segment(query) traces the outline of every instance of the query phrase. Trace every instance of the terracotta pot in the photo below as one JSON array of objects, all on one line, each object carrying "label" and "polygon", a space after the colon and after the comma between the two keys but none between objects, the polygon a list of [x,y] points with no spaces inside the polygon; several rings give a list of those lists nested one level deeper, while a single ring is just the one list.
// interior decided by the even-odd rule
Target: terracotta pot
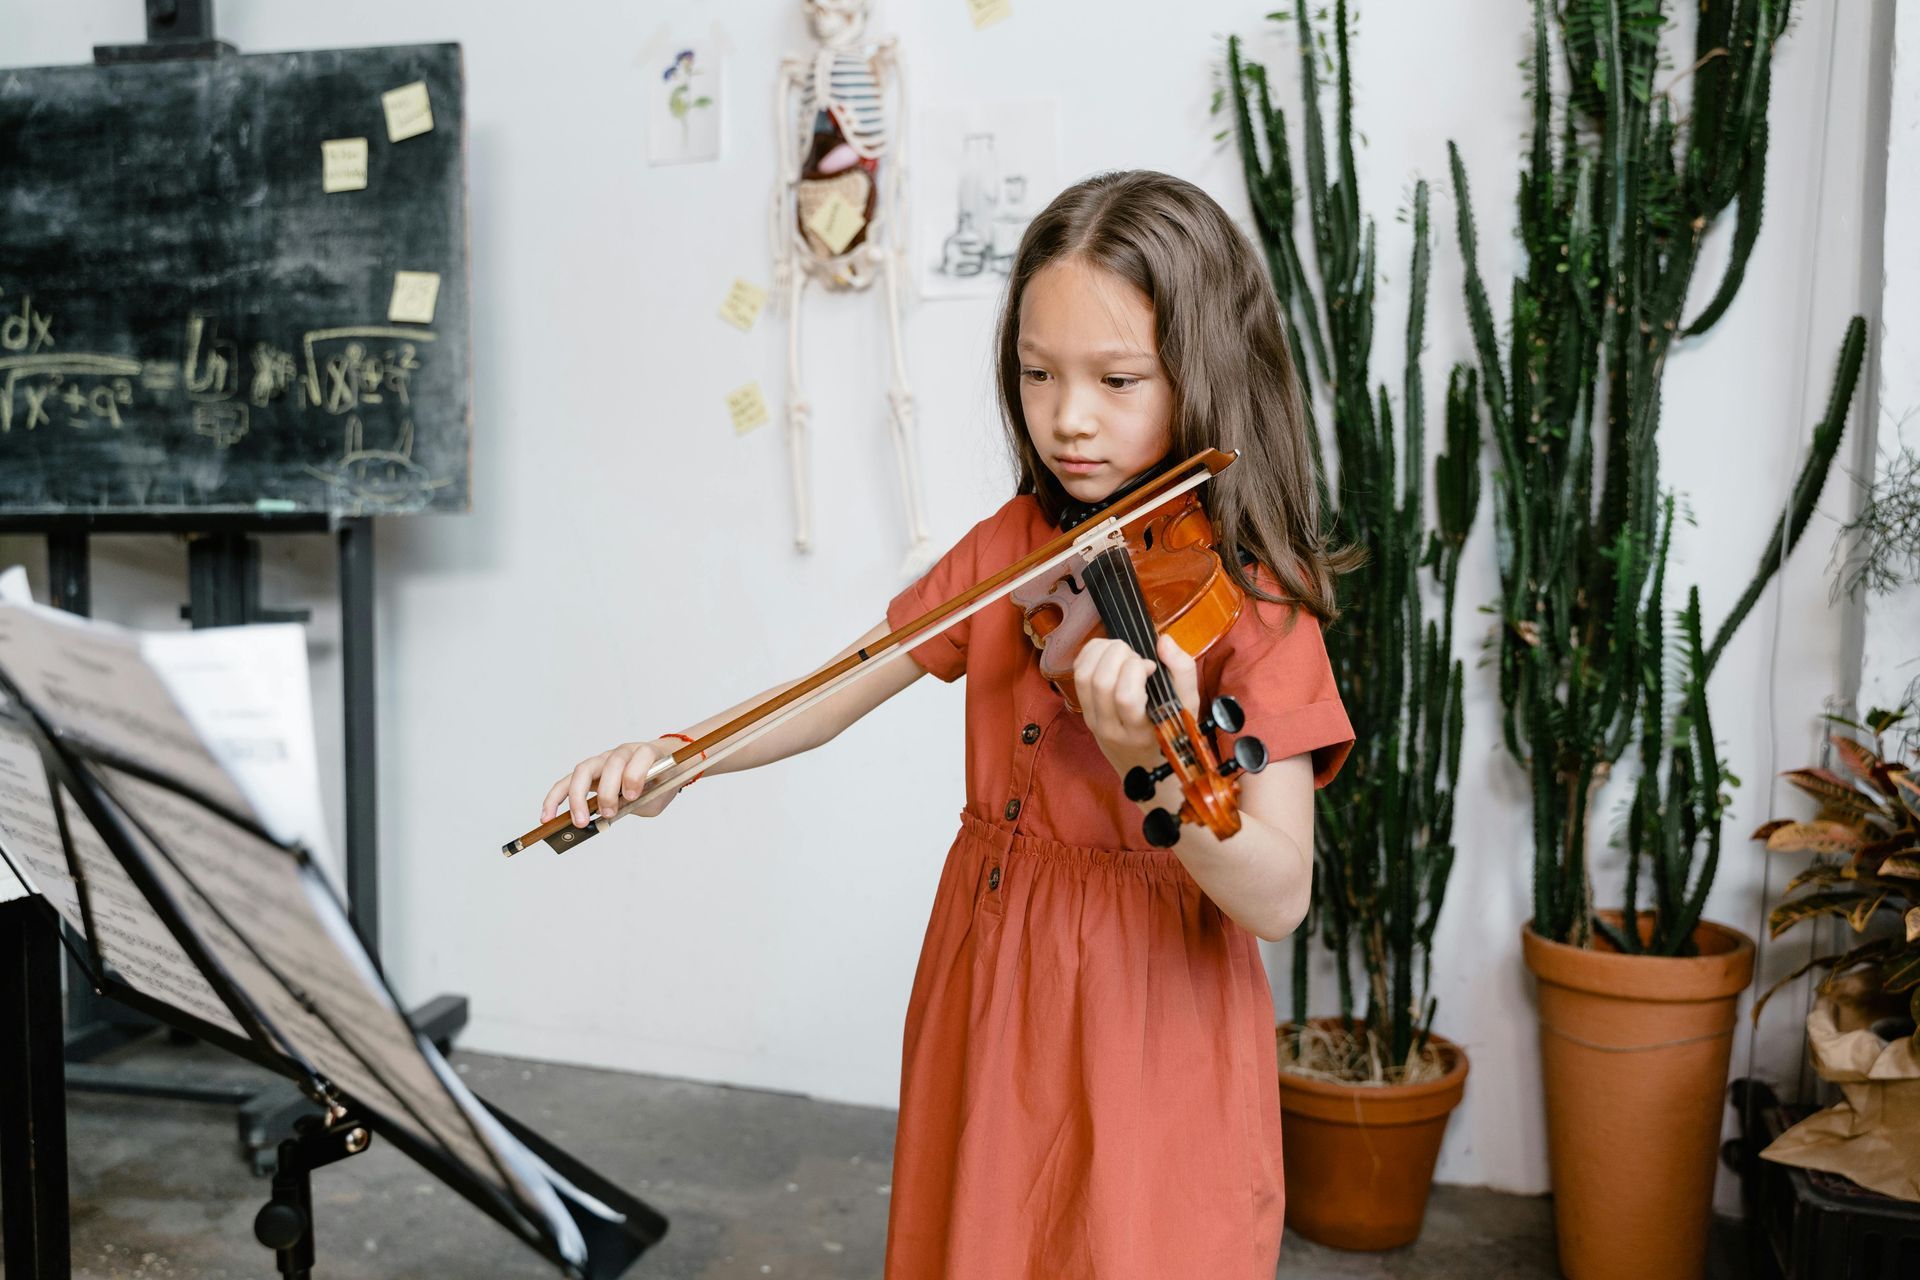
[{"label": "terracotta pot", "polygon": [[[1467,1057],[1460,1047],[1436,1035],[1432,1038],[1447,1068],[1438,1080],[1408,1085],[1369,1085],[1337,1083],[1279,1071],[1286,1195],[1286,1225],[1316,1243],[1349,1250],[1384,1250],[1412,1243],[1420,1233],[1434,1168],[1449,1115],[1460,1102],[1468,1069]],[[1332,1027],[1339,1019],[1313,1019],[1314,1026]],[[1288,1035],[1292,1024],[1284,1024],[1276,1035]]]},{"label": "terracotta pot", "polygon": [[[1538,980],[1538,1013],[1559,1260],[1568,1280],[1632,1276],[1639,1280],[1699,1280],[1704,1271],[1737,999],[1753,978],[1754,944],[1745,934],[1725,926],[1703,921],[1693,935],[1698,957],[1674,958],[1627,955],[1603,945],[1585,949],[1546,940],[1523,926],[1524,959]],[[1601,912],[1617,926],[1621,913]],[[1651,925],[1641,917],[1643,938]]]}]

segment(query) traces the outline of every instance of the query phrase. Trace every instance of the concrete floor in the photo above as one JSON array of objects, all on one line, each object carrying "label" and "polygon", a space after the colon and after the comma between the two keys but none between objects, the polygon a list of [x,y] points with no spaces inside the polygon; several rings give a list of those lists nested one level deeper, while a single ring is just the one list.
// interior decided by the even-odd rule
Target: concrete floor
[{"label": "concrete floor", "polygon": [[[671,1232],[627,1274],[675,1280],[818,1280],[880,1276],[894,1125],[893,1112],[657,1078],[539,1064],[462,1052],[453,1061],[474,1090],[671,1218]],[[224,1107],[74,1093],[69,1108],[74,1277],[216,1280],[274,1276],[272,1256],[252,1239],[251,1221],[268,1190],[236,1154],[234,1112]],[[328,1280],[553,1276],[552,1267],[378,1139],[368,1152],[314,1174],[318,1277]],[[1555,1276],[1550,1200],[1444,1186],[1434,1190],[1422,1239],[1412,1248],[1376,1255],[1344,1254],[1286,1235],[1280,1277],[1467,1277],[1500,1280]],[[200,1046],[175,1047],[158,1041],[120,1054],[131,1066],[249,1075],[257,1070]],[[1739,1274],[1719,1260],[1736,1235],[1723,1224],[1710,1277]]]}]

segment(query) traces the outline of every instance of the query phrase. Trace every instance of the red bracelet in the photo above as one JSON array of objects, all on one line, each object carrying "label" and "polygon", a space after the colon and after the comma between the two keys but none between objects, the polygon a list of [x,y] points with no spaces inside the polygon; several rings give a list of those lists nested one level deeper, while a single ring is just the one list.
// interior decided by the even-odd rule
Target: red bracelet
[{"label": "red bracelet", "polygon": [[[657,736],[662,739],[677,738],[692,745],[694,739],[683,733],[665,733]],[[685,783],[683,783],[681,789],[689,787],[703,775],[697,773]],[[701,761],[706,760],[707,752],[703,749],[700,754]]]}]

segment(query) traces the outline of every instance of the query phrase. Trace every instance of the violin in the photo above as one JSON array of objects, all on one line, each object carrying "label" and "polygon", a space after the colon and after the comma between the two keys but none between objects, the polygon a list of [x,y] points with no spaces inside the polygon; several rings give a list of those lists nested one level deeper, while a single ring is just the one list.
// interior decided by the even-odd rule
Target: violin
[{"label": "violin", "polygon": [[1165,776],[1178,774],[1184,798],[1178,816],[1161,807],[1150,811],[1143,824],[1145,839],[1157,848],[1176,844],[1182,823],[1201,822],[1218,838],[1228,838],[1240,829],[1235,774],[1263,770],[1268,759],[1259,739],[1241,736],[1225,763],[1219,762],[1209,741],[1217,729],[1236,734],[1245,721],[1237,702],[1225,694],[1214,698],[1203,721],[1181,705],[1171,679],[1157,655],[1157,636],[1166,633],[1196,660],[1228,631],[1244,607],[1245,594],[1225,571],[1213,544],[1215,534],[1196,493],[1188,492],[1159,510],[1112,529],[1083,555],[1083,562],[1041,587],[1044,575],[1009,593],[1011,601],[1022,610],[1024,631],[1041,652],[1040,669],[1075,713],[1081,710],[1072,676],[1075,659],[1087,641],[1099,635],[1120,640],[1156,665],[1147,682],[1147,709],[1165,763],[1150,769],[1136,765],[1123,780],[1124,794],[1137,802],[1151,801]]},{"label": "violin", "polygon": [[[1215,697],[1203,722],[1181,706],[1167,674],[1154,655],[1157,631],[1165,628],[1196,657],[1232,624],[1245,597],[1225,574],[1212,547],[1212,529],[1192,491],[1234,462],[1238,454],[1207,448],[1137,487],[1043,546],[876,641],[847,655],[652,764],[638,797],[584,828],[575,828],[565,812],[501,846],[507,857],[543,841],[559,854],[571,850],[685,778],[746,746],[775,727],[945,630],[1036,580],[1049,585],[1023,598],[1023,624],[1043,647],[1042,669],[1078,711],[1071,681],[1072,654],[1100,629],[1157,662],[1149,684],[1149,707],[1166,764],[1131,770],[1123,783],[1127,796],[1144,803],[1168,774],[1179,774],[1185,798],[1177,816],[1157,807],[1144,822],[1148,840],[1161,848],[1174,844],[1182,822],[1203,822],[1221,839],[1239,830],[1237,774],[1263,769],[1267,754],[1259,740],[1241,736],[1228,762],[1220,764],[1205,735],[1238,732],[1244,718],[1231,697]],[[1092,602],[1094,614],[1087,614],[1082,597]]]}]

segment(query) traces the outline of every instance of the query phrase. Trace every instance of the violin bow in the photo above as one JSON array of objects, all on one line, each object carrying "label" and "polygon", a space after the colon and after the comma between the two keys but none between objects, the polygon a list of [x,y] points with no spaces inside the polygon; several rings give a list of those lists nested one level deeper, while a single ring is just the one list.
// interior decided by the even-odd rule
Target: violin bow
[{"label": "violin bow", "polygon": [[597,816],[589,827],[575,828],[567,811],[501,846],[508,858],[543,840],[560,854],[578,846],[691,773],[710,767],[791,718],[936,635],[1003,598],[1028,581],[1107,540],[1124,525],[1206,482],[1237,460],[1238,452],[1209,449],[1199,452],[1038,549],[871,644],[841,658],[654,763],[637,798],[621,805],[611,818]]}]

